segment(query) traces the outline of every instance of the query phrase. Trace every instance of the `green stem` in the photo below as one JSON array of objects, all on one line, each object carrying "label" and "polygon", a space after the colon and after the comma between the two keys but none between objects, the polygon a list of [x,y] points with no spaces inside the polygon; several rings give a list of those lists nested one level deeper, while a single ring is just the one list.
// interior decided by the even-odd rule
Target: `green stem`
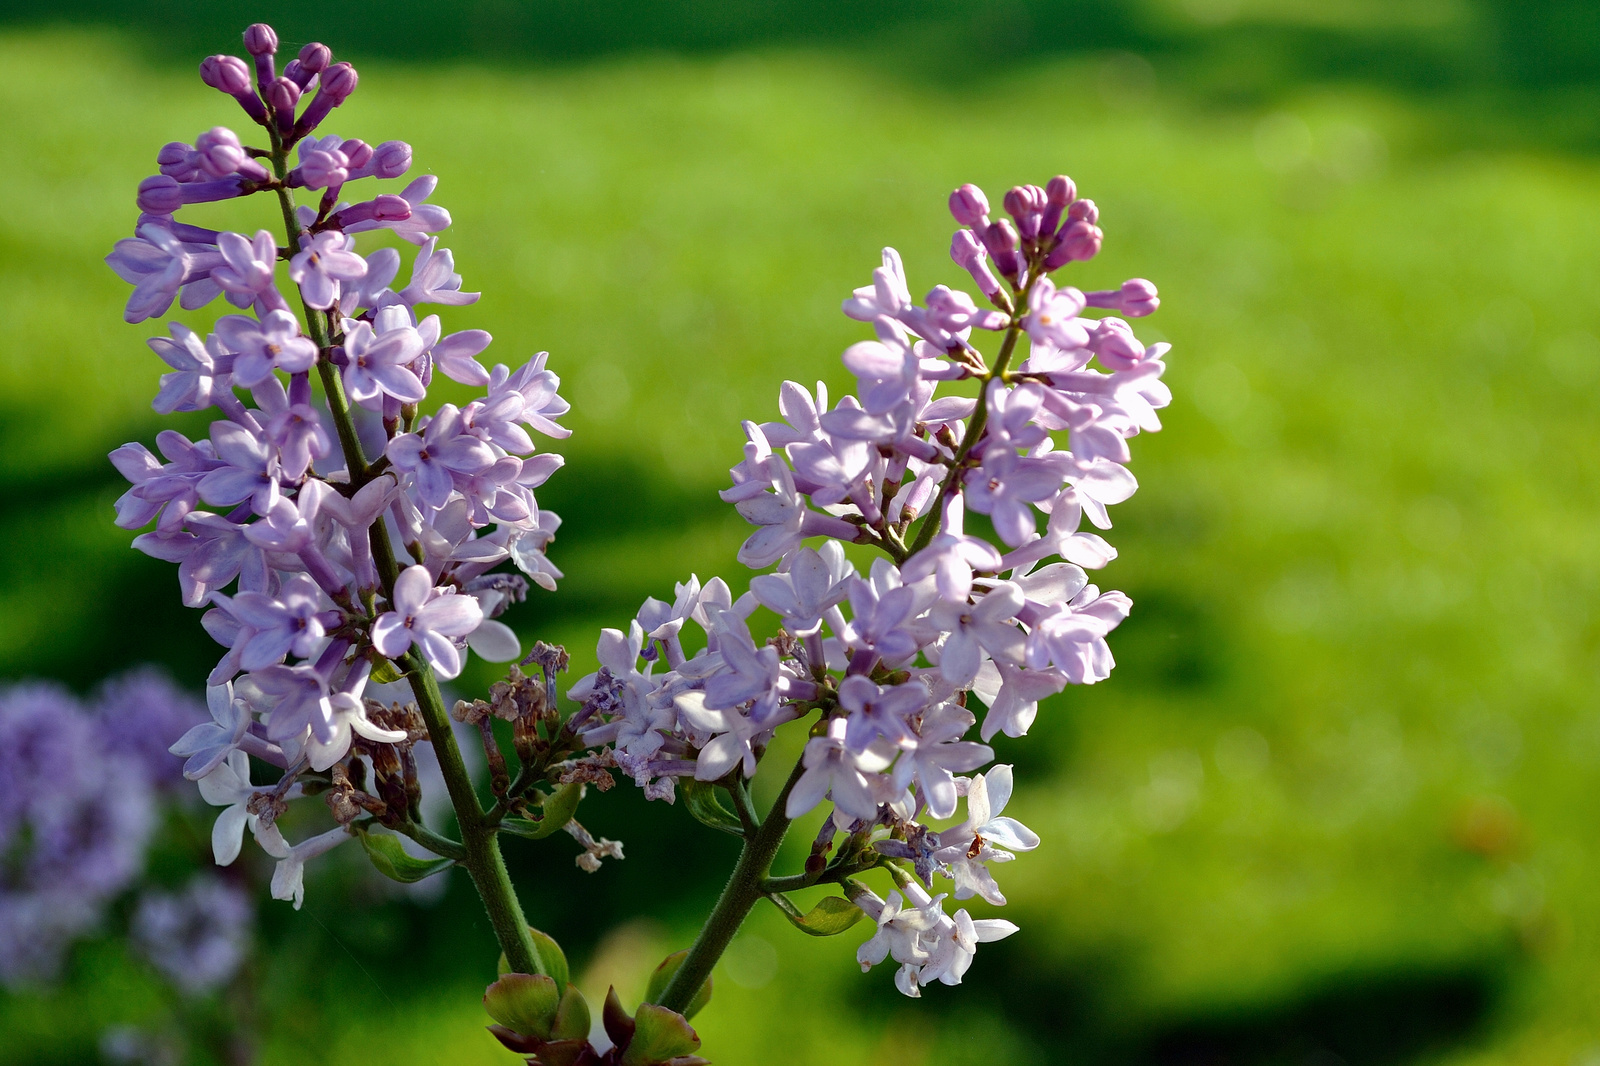
[{"label": "green stem", "polygon": [[[531,974],[546,972],[509,878],[492,824],[487,822],[453,734],[443,698],[430,667],[413,649],[404,657],[409,681],[438,759],[463,838],[459,861],[468,869],[512,971]],[[329,359],[330,338],[325,321],[312,307],[304,306],[307,332],[320,351],[318,367],[353,487],[360,487],[369,472],[338,372]],[[277,189],[290,249],[298,248],[300,230],[290,192],[283,182],[287,173],[287,150],[273,130],[271,160],[280,183]],[[373,558],[387,597],[400,571],[381,516],[369,530]]]},{"label": "green stem", "polygon": [[767,816],[755,834],[744,845],[729,881],[687,955],[660,998],[659,1005],[682,1014],[700,989],[751,909],[764,895],[763,882],[791,821],[785,812],[788,796],[804,771],[803,761],[797,761]]},{"label": "green stem", "polygon": [[[979,379],[982,384],[977,398],[976,407],[949,471],[930,507],[916,538],[906,550],[906,557],[913,555],[927,547],[942,525],[942,502],[956,487],[970,453],[982,435],[987,423],[987,383],[997,378],[1003,380],[1022,330],[1022,315],[1014,315],[994,364],[988,374]],[[1031,274],[1027,286],[1018,294],[1017,307],[1025,307],[1035,279]]]},{"label": "green stem", "polygon": [[419,822],[405,821],[394,826],[394,831],[404,834],[437,855],[462,862],[466,857],[465,848],[458,842],[428,829]]}]

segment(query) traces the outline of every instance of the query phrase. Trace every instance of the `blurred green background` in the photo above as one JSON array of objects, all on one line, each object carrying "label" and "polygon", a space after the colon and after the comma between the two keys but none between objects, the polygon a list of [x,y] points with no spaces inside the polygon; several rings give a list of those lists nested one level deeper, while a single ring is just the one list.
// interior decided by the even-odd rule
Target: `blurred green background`
[{"label": "blurred green background", "polygon": [[[1596,594],[1600,594],[1597,257],[1600,211],[1600,6],[1574,0],[1201,0],[953,2],[277,3],[154,1],[0,6],[0,123],[7,161],[0,229],[0,542],[0,679],[55,676],[82,690],[123,665],[156,660],[197,686],[216,654],[165,565],[136,554],[110,520],[119,485],[104,453],[163,427],[147,406],[162,367],[120,315],[127,290],[99,261],[134,219],[133,191],[161,144],[240,117],[193,69],[265,16],[291,49],[314,36],[360,66],[363,87],[327,126],[372,141],[406,138],[456,220],[446,240],[479,305],[446,311],[446,325],[487,327],[507,363],[546,348],[573,404],[567,466],[539,496],[566,519],[552,554],[568,580],[508,616],[524,636],[563,641],[589,663],[595,634],[692,572],[748,580],[732,557],[747,527],[715,496],[740,448],[739,419],[772,417],[783,378],[849,387],[837,353],[865,333],[837,311],[889,243],[904,253],[915,293],[962,277],[948,261],[947,191],[970,179],[991,193],[1066,171],[1100,204],[1107,248],[1072,279],[1086,288],[1151,277],[1164,304],[1143,334],[1173,342],[1166,430],[1134,442],[1141,493],[1118,510],[1107,582],[1134,597],[1111,682],[1051,700],[1030,737],[996,745],[1023,785],[1012,809],[1046,844],[1000,872],[1021,935],[983,950],[965,985],[909,1002],[852,961],[858,933],[813,942],[762,909],[724,962],[699,1029],[717,1063],[1600,1064],[1600,866],[1592,798],[1600,768]],[[482,1032],[478,994],[493,972],[493,939],[463,878],[436,907],[373,893],[351,854],[314,871],[305,911],[263,907],[258,1016],[264,1064],[514,1062]],[[560,936],[591,994],[613,980],[636,996],[649,965],[689,940],[733,857],[728,841],[626,787],[585,803],[587,825],[626,843],[628,859],[583,876],[561,845],[507,845],[530,920]],[[93,1063],[98,1032],[164,1010],[150,977],[112,936],[82,945],[61,988],[0,997],[0,1063]],[[235,206],[205,217],[269,225]]]}]

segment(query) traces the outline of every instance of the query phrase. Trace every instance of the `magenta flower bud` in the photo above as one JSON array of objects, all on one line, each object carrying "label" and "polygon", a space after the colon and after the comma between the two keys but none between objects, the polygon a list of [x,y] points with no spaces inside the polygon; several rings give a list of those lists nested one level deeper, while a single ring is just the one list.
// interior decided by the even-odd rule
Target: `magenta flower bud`
[{"label": "magenta flower bud", "polygon": [[233,97],[253,120],[263,125],[269,124],[265,106],[252,89],[250,81],[249,70],[243,60],[231,55],[214,55],[200,63],[200,75],[206,84]]},{"label": "magenta flower bud", "polygon": [[326,69],[331,62],[331,48],[319,42],[312,42],[304,46],[299,52],[297,61],[301,64],[302,69],[311,74],[316,74]]},{"label": "magenta flower bud", "polygon": [[968,182],[950,194],[949,207],[952,214],[960,225],[973,226],[986,221],[989,210],[989,204],[983,190]]},{"label": "magenta flower bud", "polygon": [[986,251],[970,229],[958,229],[953,236],[950,253],[953,261],[968,271],[982,292],[991,299],[1002,287],[988,266]]},{"label": "magenta flower bud", "polygon": [[411,204],[399,195],[382,194],[372,200],[352,205],[338,212],[329,220],[333,228],[342,229],[357,222],[376,221],[403,221],[411,216]]},{"label": "magenta flower bud", "polygon": [[1044,267],[1047,271],[1056,269],[1071,261],[1085,261],[1094,257],[1100,249],[1103,238],[1102,230],[1085,220],[1068,221],[1058,238],[1058,243],[1045,260]]},{"label": "magenta flower bud", "polygon": [[374,155],[374,149],[359,139],[350,139],[341,143],[338,150],[344,155],[351,169],[366,167]]},{"label": "magenta flower bud", "polygon": [[246,50],[254,57],[257,84],[264,95],[276,77],[274,58],[278,45],[278,37],[271,27],[261,23],[249,26],[243,35]]},{"label": "magenta flower bud", "polygon": [[1058,175],[1049,181],[1045,189],[1047,203],[1040,225],[1040,233],[1053,236],[1058,230],[1063,214],[1076,197],[1075,185],[1068,176]]},{"label": "magenta flower bud", "polygon": [[1133,369],[1145,356],[1145,347],[1134,335],[1128,324],[1120,318],[1109,317],[1101,320],[1090,334],[1089,346],[1104,366],[1113,371]]},{"label": "magenta flower bud", "polygon": [[1004,208],[1016,221],[1019,234],[1022,240],[1031,241],[1037,237],[1040,231],[1040,214],[1047,204],[1045,191],[1036,186],[1029,185],[1014,187],[1006,193],[1004,200]]},{"label": "magenta flower bud", "polygon": [[164,173],[145,178],[138,186],[137,204],[141,210],[152,214],[170,215],[183,205],[183,197],[179,182],[174,178]]},{"label": "magenta flower bud", "polygon": [[294,127],[295,137],[303,136],[315,129],[334,107],[339,106],[354,92],[359,80],[355,70],[347,61],[329,66],[321,75],[319,91]]},{"label": "magenta flower bud", "polygon": [[171,177],[179,182],[196,180],[200,173],[195,151],[190,145],[179,142],[170,142],[162,147],[157,156],[158,167],[161,174]]},{"label": "magenta flower bud", "polygon": [[323,189],[342,185],[349,177],[348,161],[341,149],[332,151],[314,149],[305,154],[304,160],[298,170],[299,181],[294,183],[313,189]]},{"label": "magenta flower bud", "polygon": [[1085,295],[1086,306],[1116,310],[1130,317],[1144,317],[1154,312],[1160,306],[1156,286],[1144,279],[1129,279],[1117,290],[1092,292]]},{"label": "magenta flower bud", "polygon": [[267,87],[265,95],[274,112],[279,131],[287,137],[294,128],[295,110],[301,95],[300,86],[288,77],[277,77]]},{"label": "magenta flower bud", "polygon": [[374,176],[381,178],[393,178],[401,176],[409,170],[412,162],[412,149],[408,143],[401,141],[387,141],[376,148],[372,163]]},{"label": "magenta flower bud", "polygon": [[1097,225],[1099,216],[1097,207],[1093,201],[1088,199],[1075,200],[1068,209],[1067,216],[1069,223],[1083,221],[1093,225]]},{"label": "magenta flower bud", "polygon": [[195,143],[195,150],[199,157],[199,168],[212,178],[221,178],[236,173],[246,158],[238,137],[229,129],[219,126],[199,135]]}]

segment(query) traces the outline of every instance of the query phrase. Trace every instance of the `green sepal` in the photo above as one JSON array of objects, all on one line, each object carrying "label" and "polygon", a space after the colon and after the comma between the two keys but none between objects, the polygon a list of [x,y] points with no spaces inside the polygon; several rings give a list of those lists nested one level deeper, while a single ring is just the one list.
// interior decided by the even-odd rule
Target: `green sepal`
[{"label": "green sepal", "polygon": [[[539,956],[539,972],[555,981],[560,988],[570,983],[570,967],[562,949],[552,937],[535,928],[530,926],[529,932]],[[512,972],[506,956],[503,952],[498,959],[497,972],[502,975]]]},{"label": "green sepal", "polygon": [[424,859],[413,857],[404,850],[398,838],[390,834],[374,835],[363,829],[357,829],[357,834],[375,868],[388,877],[400,883],[415,883],[455,865],[454,860],[446,858]]},{"label": "green sepal", "polygon": [[375,662],[369,678],[369,683],[393,683],[401,680],[406,676],[395,664],[386,659],[380,658]]},{"label": "green sepal", "polygon": [[686,777],[678,779],[677,790],[683,799],[685,807],[694,818],[704,824],[742,838],[744,834],[743,825],[735,814],[725,808],[717,797],[712,783]]},{"label": "green sepal", "polygon": [[554,793],[544,798],[542,805],[543,815],[539,821],[517,818],[504,818],[499,824],[500,829],[513,835],[530,839],[541,839],[563,829],[573,817],[583,794],[582,782],[574,782],[562,786]]},{"label": "green sepal", "polygon": [[555,982],[547,976],[516,973],[507,973],[489,986],[484,995],[484,1008],[496,1022],[522,1035],[534,1037],[542,1041],[550,1039],[561,997]]},{"label": "green sepal", "polygon": [[[651,973],[644,999],[644,1003],[659,1003],[660,999],[688,954],[686,949],[668,955]],[[691,1019],[708,1003],[712,995],[712,980],[709,975],[705,982],[690,1002],[684,1014],[686,1018]]]},{"label": "green sepal", "polygon": [[656,1066],[678,1057],[688,1055],[699,1049],[701,1041],[684,1016],[656,1004],[646,1003],[640,1006],[634,1017],[634,1033],[621,1058],[621,1066]]},{"label": "green sepal", "polygon": [[827,896],[822,899],[809,911],[803,914],[783,893],[773,893],[768,897],[794,926],[807,934],[815,936],[830,936],[840,934],[855,924],[865,916],[861,908],[843,897]]},{"label": "green sepal", "polygon": [[586,1000],[575,985],[567,984],[565,990],[559,1003],[551,1031],[551,1040],[569,1040],[586,1039],[591,1031],[591,1015]]}]

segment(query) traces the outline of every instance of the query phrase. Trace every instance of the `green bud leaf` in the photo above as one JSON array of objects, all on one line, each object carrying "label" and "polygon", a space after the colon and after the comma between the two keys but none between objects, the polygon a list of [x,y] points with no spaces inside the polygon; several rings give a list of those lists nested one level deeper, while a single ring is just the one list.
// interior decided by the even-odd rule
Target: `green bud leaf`
[{"label": "green bud leaf", "polygon": [[402,680],[405,675],[395,664],[386,659],[378,659],[371,672],[369,679],[371,683],[392,683]]},{"label": "green bud leaf", "polygon": [[499,825],[500,830],[529,839],[541,839],[561,830],[573,817],[583,794],[583,785],[578,781],[563,786],[542,801],[543,816],[538,821],[516,818],[504,818]]},{"label": "green bud leaf", "polygon": [[[539,956],[536,962],[540,972],[554,980],[559,987],[565,987],[570,981],[570,967],[562,949],[553,938],[539,930],[530,926],[529,932]],[[504,952],[499,958],[496,971],[502,975],[512,971]]]},{"label": "green bud leaf", "polygon": [[780,893],[773,893],[769,897],[795,927],[812,936],[831,936],[844,932],[865,916],[861,908],[843,897],[831,896],[824,897],[808,912],[802,914],[789,898]]},{"label": "green bud leaf", "polygon": [[558,1006],[551,1032],[552,1040],[578,1040],[587,1038],[591,1029],[591,1015],[586,1000],[575,985],[568,984]]},{"label": "green bud leaf", "polygon": [[386,876],[398,882],[411,883],[420,881],[454,865],[454,860],[446,858],[426,859],[416,858],[405,852],[398,838],[389,834],[374,834],[364,830],[358,830],[357,834],[374,866]]},{"label": "green bud leaf", "polygon": [[556,983],[547,976],[510,973],[501,977],[487,988],[484,997],[485,1009],[496,1022],[522,1035],[548,1040],[557,1015],[559,996]]},{"label": "green bud leaf", "polygon": [[[681,950],[666,957],[651,974],[644,999],[645,1003],[659,1003],[669,984],[688,954],[688,950]],[[705,982],[690,1002],[685,1012],[685,1017],[691,1019],[708,1003],[712,995],[712,979],[708,976]]]},{"label": "green bud leaf", "polygon": [[714,784],[687,777],[678,779],[677,788],[678,794],[683,798],[684,806],[695,819],[709,826],[742,838],[744,834],[743,826],[736,815],[725,808],[716,795]]},{"label": "green bud leaf", "polygon": [[635,1031],[621,1058],[621,1066],[655,1066],[677,1057],[691,1054],[700,1047],[701,1041],[684,1016],[658,1005],[647,1003],[640,1006],[634,1017]]}]

